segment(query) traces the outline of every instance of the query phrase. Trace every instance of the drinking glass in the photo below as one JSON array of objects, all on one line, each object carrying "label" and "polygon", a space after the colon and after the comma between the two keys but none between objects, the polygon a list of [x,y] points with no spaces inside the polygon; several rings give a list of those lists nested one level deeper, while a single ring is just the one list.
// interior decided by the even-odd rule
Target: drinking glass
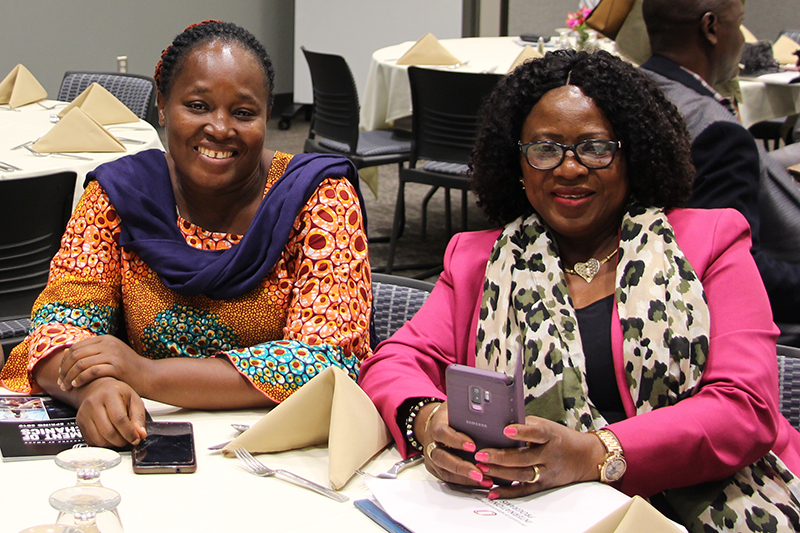
[{"label": "drinking glass", "polygon": [[117,509],[121,499],[120,493],[98,485],[77,485],[55,491],[49,498],[50,505],[59,512],[56,523],[76,528],[83,533],[124,533]]},{"label": "drinking glass", "polygon": [[55,457],[55,461],[58,466],[67,470],[72,470],[76,472],[77,478],[76,486],[87,485],[92,485],[101,486],[100,479],[100,475],[102,471],[117,466],[121,460],[120,455],[115,451],[105,448],[84,446],[72,448],[61,452]]},{"label": "drinking glass", "polygon": [[555,49],[568,49],[572,48],[570,37],[572,30],[568,28],[557,28],[558,36],[555,45]]}]

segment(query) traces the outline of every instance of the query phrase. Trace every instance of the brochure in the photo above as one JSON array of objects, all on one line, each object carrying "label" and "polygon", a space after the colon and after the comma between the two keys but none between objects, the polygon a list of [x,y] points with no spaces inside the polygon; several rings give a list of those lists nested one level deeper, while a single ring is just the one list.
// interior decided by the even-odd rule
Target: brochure
[{"label": "brochure", "polygon": [[78,444],[85,443],[75,419],[77,413],[75,409],[50,397],[40,396],[0,396],[0,451],[3,461],[10,461],[51,457]]}]

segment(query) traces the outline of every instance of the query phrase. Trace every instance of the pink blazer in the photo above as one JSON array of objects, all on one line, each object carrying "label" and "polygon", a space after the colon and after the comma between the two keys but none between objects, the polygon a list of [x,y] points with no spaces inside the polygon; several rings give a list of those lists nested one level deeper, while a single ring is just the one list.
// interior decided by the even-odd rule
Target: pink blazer
[{"label": "pink blazer", "polygon": [[[668,214],[679,245],[703,282],[711,315],[709,360],[698,393],[674,405],[634,417],[633,401],[626,384],[623,362],[621,330],[615,308],[611,332],[618,387],[629,419],[608,426],[620,439],[629,467],[619,488],[630,495],[649,496],[662,490],[725,478],[773,450],[793,472],[800,474],[800,435],[779,412],[777,359],[775,344],[778,332],[772,320],[769,301],[750,251],[751,243],[748,223],[736,210],[677,209]],[[402,454],[408,454],[403,433],[396,423],[397,408],[408,398],[426,397],[444,398],[444,370],[449,363],[474,365],[476,333],[486,262],[500,230],[456,234],[446,249],[444,271],[427,301],[416,315],[362,364],[359,383],[373,400],[390,429]]]}]

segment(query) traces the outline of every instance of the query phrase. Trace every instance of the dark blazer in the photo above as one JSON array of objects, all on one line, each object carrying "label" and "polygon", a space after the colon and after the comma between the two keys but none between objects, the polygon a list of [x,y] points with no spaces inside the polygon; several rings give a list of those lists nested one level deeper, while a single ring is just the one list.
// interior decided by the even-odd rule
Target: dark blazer
[{"label": "dark blazer", "polygon": [[750,224],[753,242],[752,251],[769,296],[775,320],[779,323],[800,323],[800,189],[787,171],[778,165],[758,146],[750,132],[694,77],[675,63],[661,56],[653,56],[640,67],[654,80],[685,118],[692,140],[692,156],[696,171],[693,193],[687,207],[711,208],[728,207],[735,208],[743,214]]}]

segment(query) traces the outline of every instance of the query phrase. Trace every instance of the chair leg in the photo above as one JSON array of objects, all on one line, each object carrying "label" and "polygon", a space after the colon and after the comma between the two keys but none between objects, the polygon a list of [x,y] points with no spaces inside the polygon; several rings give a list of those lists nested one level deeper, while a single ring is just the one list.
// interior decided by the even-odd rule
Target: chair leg
[{"label": "chair leg", "polygon": [[446,233],[448,236],[452,235],[451,207],[450,188],[445,188],[445,221]]},{"label": "chair leg", "polygon": [[461,226],[463,231],[465,232],[469,229],[467,228],[468,222],[468,190],[462,190],[462,209],[461,214],[462,222]]},{"label": "chair leg", "polygon": [[426,237],[427,217],[427,209],[429,202],[438,189],[438,186],[432,186],[428,192],[423,199],[422,205],[421,226],[422,226],[421,233],[421,238],[423,241]]},{"label": "chair leg", "polygon": [[398,185],[398,190],[391,236],[386,268],[385,272],[391,275],[393,268],[397,242],[400,233],[402,232],[405,220],[404,215],[404,193],[405,181],[400,178]]}]

